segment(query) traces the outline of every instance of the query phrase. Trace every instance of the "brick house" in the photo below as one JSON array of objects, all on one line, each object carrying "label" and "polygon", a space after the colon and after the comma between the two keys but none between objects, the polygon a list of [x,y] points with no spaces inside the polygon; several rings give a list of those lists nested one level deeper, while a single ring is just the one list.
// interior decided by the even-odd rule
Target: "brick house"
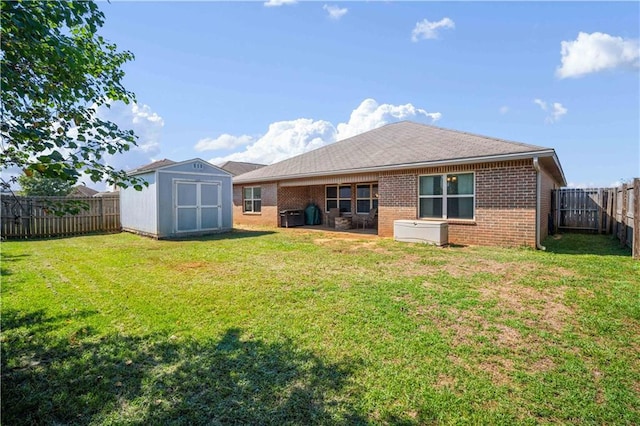
[{"label": "brick house", "polygon": [[287,209],[303,209],[310,202],[315,203],[325,211],[337,207],[356,222],[369,214],[370,209],[378,208],[378,236],[393,237],[393,221],[399,219],[424,220],[444,220],[448,223],[450,243],[462,244],[536,247],[548,233],[548,219],[551,207],[551,190],[567,184],[561,166],[553,149],[477,135],[405,121],[384,126],[280,162],[234,177],[233,190],[234,219],[237,224],[279,225],[279,211]]}]

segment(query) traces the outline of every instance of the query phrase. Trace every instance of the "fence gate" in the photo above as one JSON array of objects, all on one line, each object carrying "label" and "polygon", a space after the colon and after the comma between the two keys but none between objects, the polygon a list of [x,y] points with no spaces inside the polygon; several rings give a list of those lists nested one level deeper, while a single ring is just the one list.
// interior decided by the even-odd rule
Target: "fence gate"
[{"label": "fence gate", "polygon": [[606,211],[609,200],[609,191],[603,188],[597,189],[564,188],[553,191],[553,202],[554,220],[555,224],[558,229],[567,229],[600,232],[607,226],[604,213]]}]

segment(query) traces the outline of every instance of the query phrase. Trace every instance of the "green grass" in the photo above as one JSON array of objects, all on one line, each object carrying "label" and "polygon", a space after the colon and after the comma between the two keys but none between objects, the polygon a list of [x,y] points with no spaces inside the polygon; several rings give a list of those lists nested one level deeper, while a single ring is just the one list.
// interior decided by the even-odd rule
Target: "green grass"
[{"label": "green grass", "polygon": [[158,241],[127,234],[2,243],[2,424],[463,424],[640,424],[640,264],[607,236],[569,234],[546,240],[547,251],[472,247],[438,248],[370,238],[350,239],[293,229],[274,232],[256,229],[196,240]]}]

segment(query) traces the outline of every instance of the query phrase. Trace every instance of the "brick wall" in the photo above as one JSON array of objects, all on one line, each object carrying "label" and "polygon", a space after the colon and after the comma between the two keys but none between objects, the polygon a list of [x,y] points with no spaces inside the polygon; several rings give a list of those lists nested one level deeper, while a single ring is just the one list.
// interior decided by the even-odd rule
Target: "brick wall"
[{"label": "brick wall", "polygon": [[279,216],[278,211],[278,192],[276,183],[265,183],[267,184],[245,185],[248,186],[257,186],[261,187],[261,213],[244,213],[243,208],[243,185],[233,185],[233,218],[235,224],[254,225],[278,226]]},{"label": "brick wall", "polygon": [[[449,242],[457,244],[515,246],[535,246],[535,216],[537,180],[531,159],[501,162],[427,168],[398,172],[383,172],[378,175],[379,192],[378,235],[386,237],[393,237],[393,221],[399,219],[418,219],[418,176],[423,175],[475,171],[475,221],[449,220]],[[279,219],[278,211],[284,209],[304,209],[310,201],[315,203],[324,211],[325,184],[316,184],[309,186],[277,186],[273,184],[262,184],[262,215],[249,215],[242,212],[242,189],[240,185],[234,186],[234,219],[236,223],[257,224],[277,226]],[[550,209],[550,189],[555,185],[551,176],[545,173],[541,176],[542,206],[540,220],[542,238],[547,235],[547,216]],[[354,181],[358,181],[359,175],[353,175]],[[352,193],[355,198],[355,185]]]},{"label": "brick wall", "polygon": [[415,170],[399,174],[386,174],[380,178],[379,236],[393,237],[393,221],[397,219],[418,219],[418,176],[425,174],[451,173],[467,171],[475,171],[476,186],[475,203],[475,221],[449,220],[449,243],[462,244],[512,246],[535,246],[536,173],[530,160],[477,165],[455,166]]},{"label": "brick wall", "polygon": [[551,176],[543,169],[541,169],[541,182],[540,225],[540,234],[541,242],[549,234],[548,223],[548,218],[551,211],[551,202],[552,190],[558,187]]},{"label": "brick wall", "polygon": [[279,210],[292,209],[304,209],[310,201],[310,194],[309,187],[303,186],[297,187],[278,187]]},{"label": "brick wall", "polygon": [[394,220],[405,219],[416,219],[418,206],[418,179],[417,174],[382,175],[378,180],[379,188],[378,233],[380,236],[393,237],[393,224]]}]

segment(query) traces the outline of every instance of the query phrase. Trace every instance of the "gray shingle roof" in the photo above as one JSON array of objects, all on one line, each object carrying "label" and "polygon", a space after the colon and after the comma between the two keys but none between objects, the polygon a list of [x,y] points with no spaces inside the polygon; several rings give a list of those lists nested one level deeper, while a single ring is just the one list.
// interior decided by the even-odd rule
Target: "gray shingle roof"
[{"label": "gray shingle roof", "polygon": [[130,174],[136,174],[142,172],[155,170],[169,165],[175,164],[177,162],[167,159],[162,159],[164,160],[159,160],[139,167],[135,169],[128,172]]},{"label": "gray shingle roof", "polygon": [[244,162],[228,161],[218,166],[222,169],[230,173],[234,176],[240,175],[266,166],[263,164],[252,163]]},{"label": "gray shingle roof", "polygon": [[92,197],[100,191],[98,191],[84,185],[78,185],[74,187],[73,186],[71,193],[67,196],[74,197]]},{"label": "gray shingle roof", "polygon": [[434,163],[453,162],[477,158],[480,161],[489,157],[509,157],[513,155],[544,152],[553,154],[553,149],[447,129],[406,121],[402,121],[384,126],[245,174],[234,179],[234,183],[287,179],[308,176],[329,175],[370,170],[390,170],[413,165],[417,167]]}]

